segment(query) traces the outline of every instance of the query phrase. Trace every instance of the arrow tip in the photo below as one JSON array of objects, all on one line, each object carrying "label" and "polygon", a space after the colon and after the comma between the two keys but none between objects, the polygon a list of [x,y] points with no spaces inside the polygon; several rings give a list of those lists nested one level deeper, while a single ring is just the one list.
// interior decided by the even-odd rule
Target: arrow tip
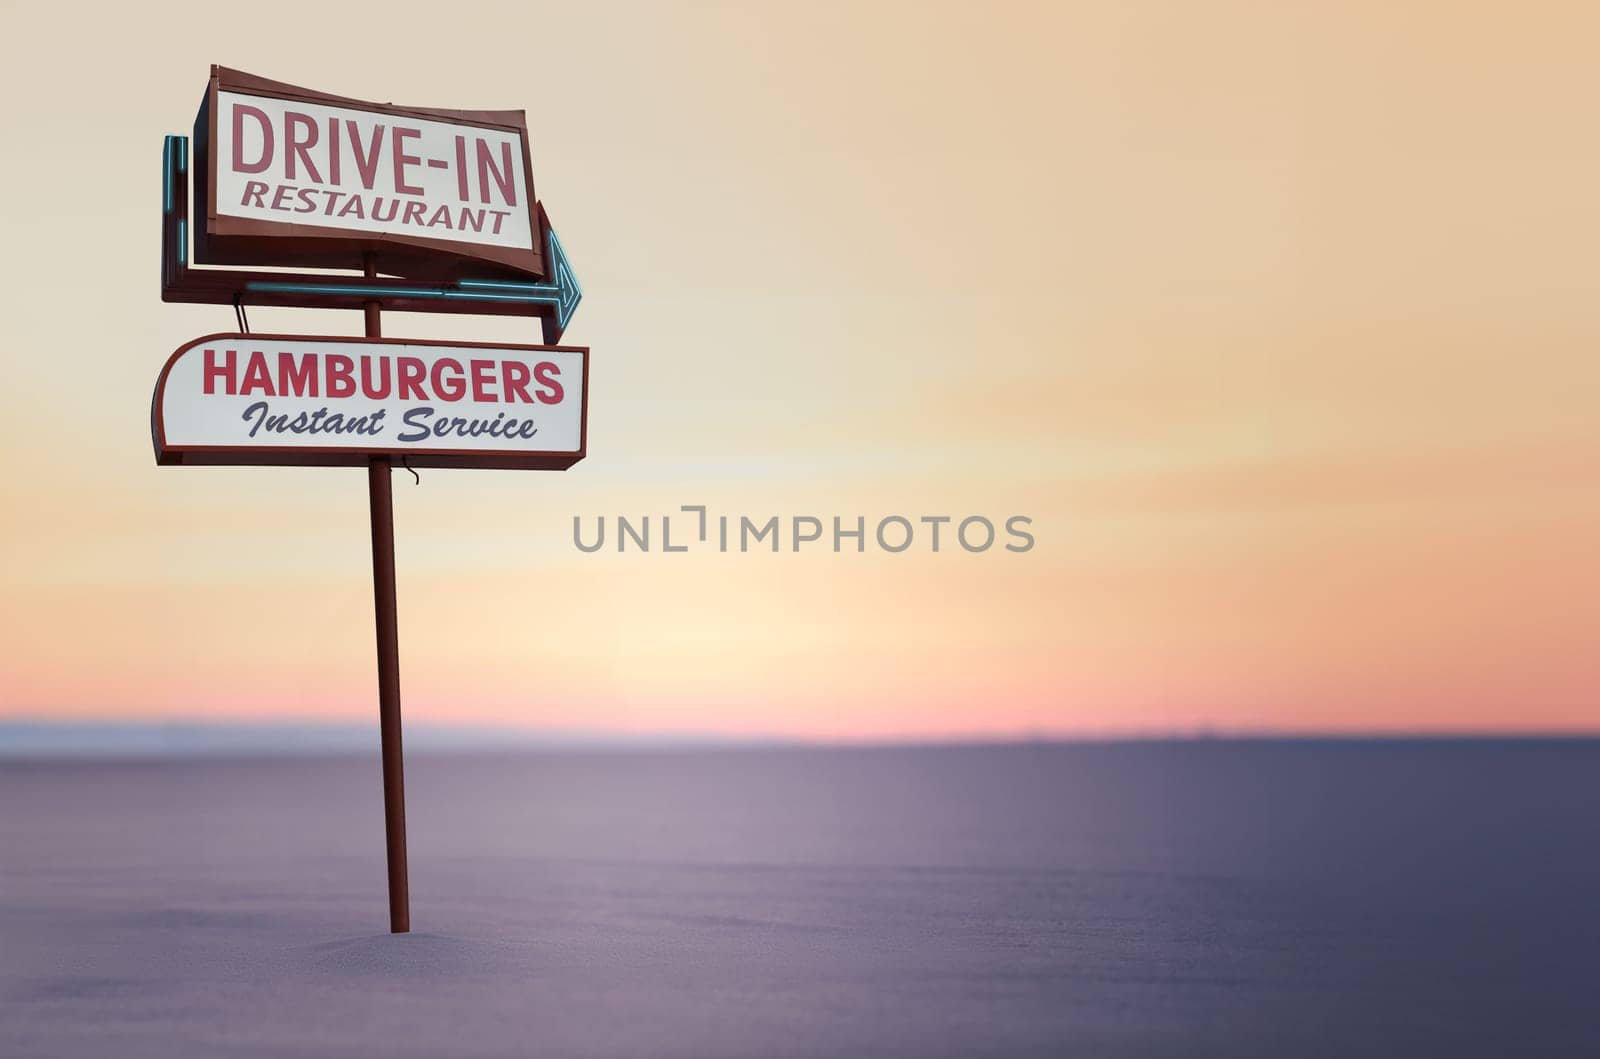
[{"label": "arrow tip", "polygon": [[547,241],[551,279],[557,288],[559,300],[557,307],[558,325],[564,329],[582,298],[582,289],[579,283],[557,235],[553,229],[547,229]]},{"label": "arrow tip", "polygon": [[551,344],[558,342],[582,298],[582,288],[542,203],[538,203],[538,217],[546,248],[546,281],[555,287],[557,295],[554,313],[544,318],[545,341]]}]

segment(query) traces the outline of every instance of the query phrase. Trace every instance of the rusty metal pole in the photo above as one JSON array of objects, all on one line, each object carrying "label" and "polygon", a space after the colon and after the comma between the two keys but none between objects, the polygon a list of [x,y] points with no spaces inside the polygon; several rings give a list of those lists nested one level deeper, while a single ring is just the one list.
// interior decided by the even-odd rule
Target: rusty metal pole
[{"label": "rusty metal pole", "polygon": [[[404,793],[401,709],[393,526],[391,462],[388,456],[370,457],[368,475],[378,670],[382,773],[383,778],[390,927],[392,933],[407,933],[410,929]],[[365,333],[367,338],[381,338],[380,303],[372,300],[364,305]],[[371,253],[364,255],[365,276],[376,278],[375,258]]]}]

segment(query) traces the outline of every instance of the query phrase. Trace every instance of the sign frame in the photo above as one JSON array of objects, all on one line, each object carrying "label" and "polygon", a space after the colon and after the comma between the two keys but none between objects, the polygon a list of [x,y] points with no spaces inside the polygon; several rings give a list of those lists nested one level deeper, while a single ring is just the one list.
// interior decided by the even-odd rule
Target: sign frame
[{"label": "sign frame", "polygon": [[[200,264],[362,269],[365,254],[378,254],[387,273],[410,279],[449,281],[473,277],[546,278],[549,268],[541,233],[525,110],[459,110],[378,103],[316,91],[214,64],[194,125],[196,205],[205,207],[204,223],[195,225],[195,262]],[[219,91],[368,112],[379,115],[478,127],[518,137],[526,200],[518,208],[525,213],[533,237],[531,250],[396,233],[364,232],[238,217],[217,212],[217,133]]]},{"label": "sign frame", "polygon": [[[590,367],[590,347],[349,336],[297,335],[255,332],[218,332],[187,341],[169,356],[158,377],[151,404],[151,437],[158,466],[271,466],[366,467],[376,458],[386,458],[413,468],[467,468],[529,470],[565,470],[586,458]],[[574,452],[487,452],[482,450],[394,446],[352,447],[257,445],[168,445],[162,406],[169,373],[180,358],[202,344],[225,340],[252,343],[277,341],[379,345],[398,345],[531,352],[579,353],[583,358],[582,393],[579,409],[579,448]]]},{"label": "sign frame", "polygon": [[542,203],[536,203],[540,237],[550,275],[548,282],[461,279],[451,283],[378,276],[375,255],[363,263],[363,275],[349,276],[333,272],[303,272],[191,267],[189,251],[190,150],[188,136],[166,135],[162,153],[162,206],[160,276],[162,301],[174,303],[253,305],[361,310],[375,303],[392,310],[421,312],[539,317],[544,345],[558,345],[584,294]]}]

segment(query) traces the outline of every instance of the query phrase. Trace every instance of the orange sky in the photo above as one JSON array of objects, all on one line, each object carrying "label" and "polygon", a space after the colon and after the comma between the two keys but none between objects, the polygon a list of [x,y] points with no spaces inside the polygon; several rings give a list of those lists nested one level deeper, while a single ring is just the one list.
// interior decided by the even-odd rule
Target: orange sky
[{"label": "orange sky", "polygon": [[[227,308],[160,304],[156,275],[161,136],[188,131],[211,62],[340,94],[444,107],[527,107],[537,182],[586,290],[568,339],[594,348],[589,459],[566,474],[432,470],[395,483],[405,715],[416,721],[859,737],[1223,729],[1594,729],[1600,719],[1600,269],[1600,142],[1593,133],[1595,15],[1590,5],[1126,4],[474,5],[444,17],[437,5],[277,4],[218,23],[215,5],[117,5],[92,17],[63,5],[7,4],[0,53],[6,218],[0,558],[0,718],[369,718],[376,712],[366,498],[360,470],[154,467],[148,439],[149,394],[161,362],[187,338],[233,327]],[[1031,515],[1037,546],[1029,553],[582,555],[570,545],[572,516],[655,516],[698,502],[727,515]],[[534,342],[529,321],[387,315],[386,335]],[[357,313],[256,309],[257,330],[354,335]]]}]

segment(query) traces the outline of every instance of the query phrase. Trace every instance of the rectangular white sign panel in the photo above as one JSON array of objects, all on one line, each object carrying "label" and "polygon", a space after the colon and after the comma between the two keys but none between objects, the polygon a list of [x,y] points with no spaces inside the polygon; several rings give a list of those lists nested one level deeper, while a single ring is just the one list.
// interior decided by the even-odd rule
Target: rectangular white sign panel
[{"label": "rectangular white sign panel", "polygon": [[215,209],[218,215],[323,228],[411,236],[531,251],[535,244],[521,138],[518,134],[475,126],[226,91],[217,92]]},{"label": "rectangular white sign panel", "polygon": [[376,270],[379,274],[434,281],[547,279],[542,215],[536,201],[525,113],[519,110],[460,110],[376,103],[324,93],[215,65],[195,123],[196,187],[205,217],[195,227],[195,262],[203,264]]},{"label": "rectangular white sign panel", "polygon": [[585,452],[588,350],[579,347],[521,346],[251,334],[220,334],[191,341],[172,355],[158,380],[152,410],[152,430],[158,463],[359,465],[375,454],[402,457],[412,466],[564,468],[581,459]]}]

